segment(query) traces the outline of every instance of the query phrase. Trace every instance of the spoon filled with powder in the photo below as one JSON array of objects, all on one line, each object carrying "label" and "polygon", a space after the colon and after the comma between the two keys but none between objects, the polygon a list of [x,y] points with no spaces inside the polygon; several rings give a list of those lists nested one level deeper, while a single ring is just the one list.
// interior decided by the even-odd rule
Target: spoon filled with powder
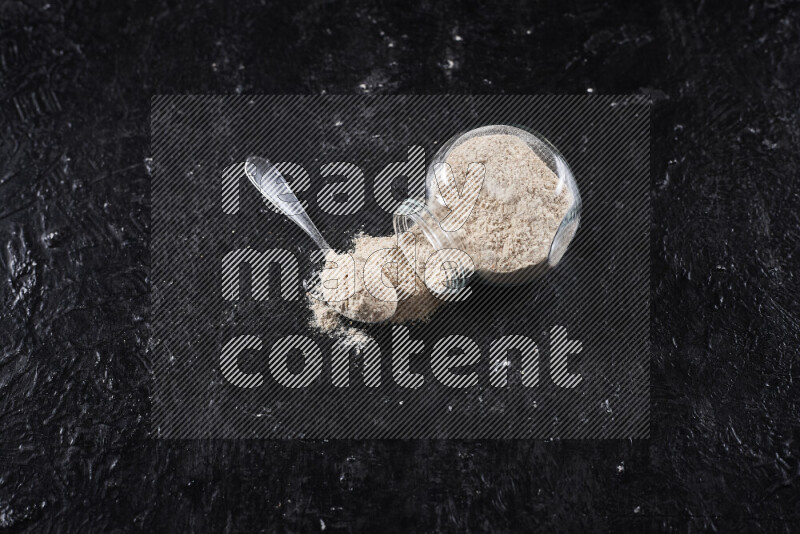
[{"label": "spoon filled with powder", "polygon": [[[368,278],[365,283],[363,274],[366,262],[371,255],[381,248],[372,246],[373,242],[357,244],[350,253],[355,263],[355,270],[350,262],[344,256],[336,253],[329,245],[310,218],[280,172],[265,157],[249,157],[245,164],[245,172],[249,180],[268,201],[299,226],[317,245],[325,255],[325,267],[329,270],[326,283],[317,275],[309,292],[319,305],[326,307],[352,320],[367,323],[381,322],[391,318],[397,309],[397,296],[395,290],[379,280],[380,286],[379,299],[366,289],[367,284],[374,288],[375,281]],[[389,275],[383,273],[376,276]]]}]

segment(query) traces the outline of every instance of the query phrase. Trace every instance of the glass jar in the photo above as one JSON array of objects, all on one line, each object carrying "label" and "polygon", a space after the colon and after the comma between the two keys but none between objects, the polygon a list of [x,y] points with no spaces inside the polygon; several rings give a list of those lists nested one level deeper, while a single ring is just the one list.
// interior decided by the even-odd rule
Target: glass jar
[{"label": "glass jar", "polygon": [[[572,172],[561,154],[547,140],[526,130],[506,125],[491,125],[459,133],[441,147],[427,169],[425,199],[406,199],[394,214],[394,228],[397,235],[412,231],[417,239],[417,267],[419,273],[432,250],[455,249],[465,252],[472,260],[474,269],[460,262],[449,277],[451,288],[463,287],[474,273],[484,280],[503,285],[528,282],[558,265],[576,233],[580,222],[581,198]],[[451,213],[470,213],[462,225],[456,228],[446,220]],[[467,163],[479,163],[482,167],[469,167]]]}]

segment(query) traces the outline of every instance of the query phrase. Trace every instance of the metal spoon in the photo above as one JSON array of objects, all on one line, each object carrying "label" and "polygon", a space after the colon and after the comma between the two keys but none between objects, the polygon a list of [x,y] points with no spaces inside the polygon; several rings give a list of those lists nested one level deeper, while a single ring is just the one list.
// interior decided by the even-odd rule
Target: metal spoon
[{"label": "metal spoon", "polygon": [[[323,252],[331,248],[321,234],[308,215],[282,175],[265,157],[249,157],[245,163],[245,172],[249,180],[266,199],[298,225],[318,246]],[[313,294],[315,298],[324,302],[338,313],[356,321],[365,322],[378,322],[388,319],[394,311],[385,317],[375,317],[373,321],[367,321],[357,315],[357,310],[347,309],[348,301],[338,302],[333,304],[324,301],[321,297],[321,289],[315,284],[306,284],[306,289]],[[366,298],[375,298],[370,295]]]},{"label": "metal spoon", "polygon": [[318,246],[323,251],[331,248],[321,234],[308,215],[282,175],[268,159],[261,157],[249,157],[245,163],[245,173],[252,184],[277,208],[296,223]]}]

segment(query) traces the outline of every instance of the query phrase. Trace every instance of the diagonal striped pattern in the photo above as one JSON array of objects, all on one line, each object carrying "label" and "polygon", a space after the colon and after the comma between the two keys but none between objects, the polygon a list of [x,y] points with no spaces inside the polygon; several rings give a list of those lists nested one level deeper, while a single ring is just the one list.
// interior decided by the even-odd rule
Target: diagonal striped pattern
[{"label": "diagonal striped pattern", "polygon": [[[238,162],[227,167],[222,174],[222,209],[225,214],[234,215],[239,212],[239,200],[242,178],[246,179],[245,162]],[[285,178],[294,192],[299,193],[307,190],[310,186],[310,177],[308,172],[299,165],[293,162],[278,162],[273,165]],[[274,213],[280,213],[280,210],[264,198],[264,205]],[[307,201],[300,201],[304,209],[308,208]]]},{"label": "diagonal striped pattern", "polygon": [[365,178],[362,170],[355,163],[345,162],[334,162],[322,166],[320,170],[321,176],[335,179],[323,186],[319,199],[319,207],[325,213],[331,215],[353,214],[363,209],[365,201]]},{"label": "diagonal striped pattern", "polygon": [[280,265],[280,295],[283,300],[290,301],[299,300],[300,279],[296,257],[289,251],[282,249],[267,250],[262,252],[251,249],[241,249],[228,252],[222,259],[222,293],[224,300],[231,301],[240,300],[240,266],[249,265],[252,282],[252,298],[256,300],[264,300],[268,299],[270,277],[268,271],[271,265],[276,264]]},{"label": "diagonal striped pattern", "polygon": [[412,198],[423,198],[425,191],[425,154],[424,147],[411,145],[408,149],[408,156],[407,161],[390,163],[375,177],[373,190],[374,198],[378,206],[387,213],[394,213],[402,202],[392,195],[392,183],[398,177],[407,177],[409,182],[408,196]]},{"label": "diagonal striped pattern", "polygon": [[[276,437],[281,438],[644,438],[649,434],[649,103],[638,96],[289,96],[181,96],[154,96],[151,117],[153,169],[152,199],[151,280],[154,436],[170,438]],[[313,244],[248,186],[242,162],[253,154],[275,161],[331,245],[342,248],[357,229],[386,234],[391,227],[391,212],[406,196],[420,197],[425,185],[413,179],[442,143],[456,133],[488,124],[506,124],[532,129],[550,141],[564,154],[578,182],[584,206],[578,234],[556,269],[534,283],[512,287],[472,284],[467,298],[449,303],[428,323],[405,326],[383,324],[366,327],[362,339],[330,339],[309,329],[299,280],[309,273]]]},{"label": "diagonal striped pattern", "polygon": [[539,351],[537,346],[531,338],[520,335],[506,335],[492,342],[490,350],[490,384],[495,387],[508,387],[508,377],[511,364],[509,357],[509,351],[515,350],[520,352],[519,368],[522,384],[526,387],[534,387],[538,385],[539,374],[538,370],[539,360]]},{"label": "diagonal striped pattern", "polygon": [[332,366],[331,373],[333,387],[350,387],[350,371],[351,353],[356,352],[362,357],[364,382],[367,387],[379,387],[381,383],[381,353],[379,345],[372,338],[368,338],[364,343],[356,346],[348,339],[338,339],[334,345],[332,352]]}]

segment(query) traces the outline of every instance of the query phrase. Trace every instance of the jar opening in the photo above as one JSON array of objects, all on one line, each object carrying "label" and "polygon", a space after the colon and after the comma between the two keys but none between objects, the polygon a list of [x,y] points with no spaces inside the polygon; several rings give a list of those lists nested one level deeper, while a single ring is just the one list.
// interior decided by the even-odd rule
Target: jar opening
[{"label": "jar opening", "polygon": [[426,206],[418,200],[414,199],[406,199],[398,208],[395,212],[393,221],[395,233],[398,235],[411,231],[414,226],[418,226],[427,240],[429,241],[435,250],[446,248],[450,248],[447,237],[442,235],[445,232],[440,228],[437,220]]},{"label": "jar opening", "polygon": [[[437,218],[422,201],[410,198],[405,200],[397,209],[394,214],[393,223],[395,234],[399,236],[410,231],[416,226],[421,230],[423,236],[432,246],[435,251],[444,250],[463,250],[454,236],[442,229]],[[448,287],[452,290],[456,290],[465,286],[472,273],[459,264],[457,275],[449,280]],[[411,262],[413,258],[406,258]],[[423,261],[429,260],[426,257]]]}]

